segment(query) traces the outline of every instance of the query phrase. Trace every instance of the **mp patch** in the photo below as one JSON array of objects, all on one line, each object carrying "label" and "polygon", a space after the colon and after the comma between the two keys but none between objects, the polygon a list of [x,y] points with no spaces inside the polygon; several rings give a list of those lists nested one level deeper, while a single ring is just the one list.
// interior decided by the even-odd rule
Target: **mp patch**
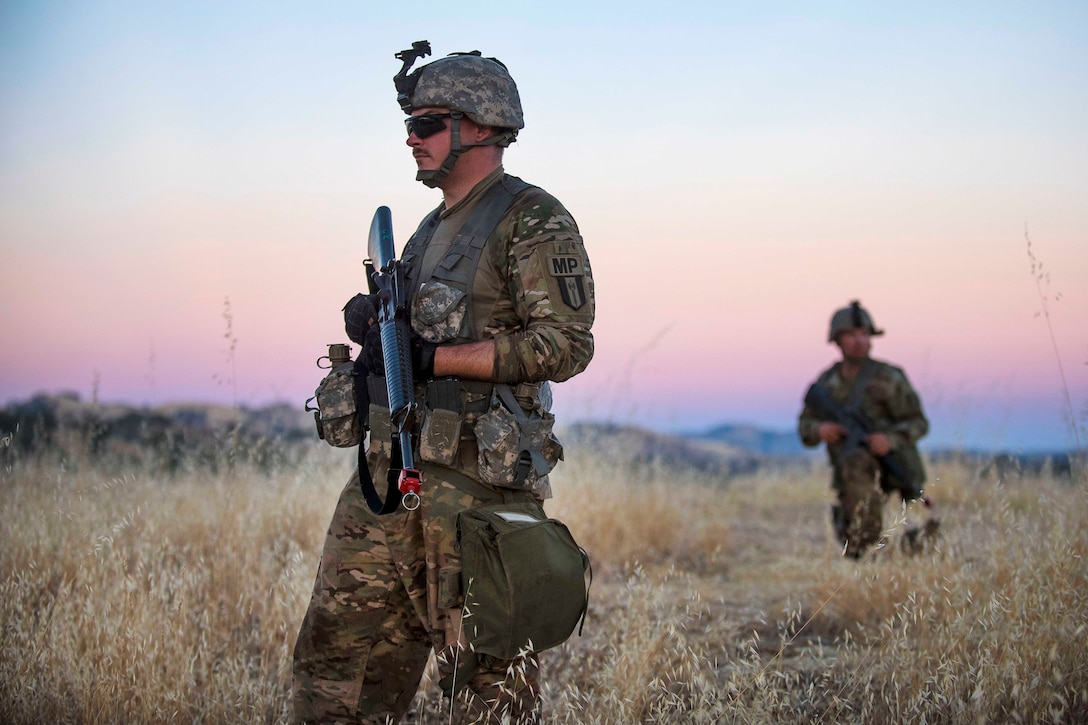
[{"label": "mp patch", "polygon": [[580,309],[586,302],[583,262],[580,256],[574,255],[552,255],[547,258],[549,273],[555,279],[564,303],[572,309]]}]

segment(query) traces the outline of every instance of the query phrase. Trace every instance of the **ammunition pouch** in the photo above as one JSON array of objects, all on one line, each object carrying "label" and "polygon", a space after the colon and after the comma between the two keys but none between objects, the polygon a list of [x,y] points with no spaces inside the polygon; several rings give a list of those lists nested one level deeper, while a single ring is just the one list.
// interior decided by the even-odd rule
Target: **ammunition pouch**
[{"label": "ammunition pouch", "polygon": [[368,375],[366,379],[366,387],[369,399],[367,415],[367,419],[370,432],[368,444],[368,459],[373,463],[383,462],[387,464],[392,455],[392,428],[388,400],[388,393],[384,376],[376,375]]},{"label": "ammunition pouch", "polygon": [[[535,492],[547,497],[546,477],[563,457],[562,445],[553,433],[554,417],[541,401],[542,393],[540,384],[512,385],[460,380],[453,377],[431,380],[417,390],[417,400],[422,402],[412,430],[413,441],[421,461],[463,471],[486,484],[502,488]],[[384,377],[372,375],[367,378],[370,437],[368,457],[372,464],[389,460],[392,452],[390,421]]]},{"label": "ammunition pouch", "polygon": [[478,463],[480,479],[487,483],[506,488],[532,490],[539,481],[545,477],[563,457],[562,445],[553,433],[554,417],[549,411],[535,408],[527,415],[509,385],[495,385],[489,410],[476,421],[473,428],[478,444]]},{"label": "ammunition pouch", "polygon": [[428,382],[426,390],[424,416],[419,439],[419,453],[421,460],[449,467],[457,460],[464,418],[460,383],[457,379],[447,378]]},{"label": "ammunition pouch", "polygon": [[425,341],[435,343],[445,343],[456,339],[460,333],[468,310],[468,297],[465,291],[449,285],[439,280],[432,280],[423,284],[414,294],[412,300],[412,314],[413,328]]}]

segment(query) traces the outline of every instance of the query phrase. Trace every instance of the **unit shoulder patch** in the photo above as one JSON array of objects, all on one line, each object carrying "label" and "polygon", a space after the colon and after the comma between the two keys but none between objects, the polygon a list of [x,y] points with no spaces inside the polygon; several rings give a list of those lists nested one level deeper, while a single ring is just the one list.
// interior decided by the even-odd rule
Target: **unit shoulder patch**
[{"label": "unit shoulder patch", "polygon": [[555,254],[547,256],[547,264],[548,274],[555,279],[564,303],[571,309],[580,309],[586,302],[584,262],[580,255],[568,254]]}]

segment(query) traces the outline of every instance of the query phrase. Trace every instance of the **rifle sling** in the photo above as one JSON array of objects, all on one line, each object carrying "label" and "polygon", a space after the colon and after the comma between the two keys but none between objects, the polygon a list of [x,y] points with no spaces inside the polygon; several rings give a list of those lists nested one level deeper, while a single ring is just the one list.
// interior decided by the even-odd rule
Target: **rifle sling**
[{"label": "rifle sling", "polygon": [[367,462],[365,448],[361,443],[358,447],[358,473],[362,494],[370,510],[377,515],[383,515],[395,512],[400,503],[400,495],[398,483],[399,469],[390,466],[388,476],[386,496],[383,502],[375,487]]},{"label": "rifle sling", "polygon": [[[358,473],[361,491],[369,509],[378,516],[394,512],[400,504],[399,477],[399,469],[395,469],[391,466],[387,475],[387,489],[384,502],[375,487],[366,458],[366,447],[362,440],[358,446]],[[387,395],[384,385],[378,386],[371,392],[371,377],[361,354],[354,365],[356,408],[360,416],[367,414],[371,401],[388,406]]]}]

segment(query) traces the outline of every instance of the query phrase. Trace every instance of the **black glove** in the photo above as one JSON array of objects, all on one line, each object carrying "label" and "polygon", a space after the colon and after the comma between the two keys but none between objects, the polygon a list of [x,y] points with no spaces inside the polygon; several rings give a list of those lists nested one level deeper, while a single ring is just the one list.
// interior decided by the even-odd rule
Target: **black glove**
[{"label": "black glove", "polygon": [[349,339],[359,345],[364,345],[368,331],[377,319],[377,295],[366,295],[361,293],[356,295],[347,302],[343,308],[345,330]]},{"label": "black glove", "polygon": [[360,342],[362,346],[359,358],[363,360],[369,372],[375,375],[385,375],[383,348],[381,341],[380,328],[379,324],[373,324],[367,329],[364,339]]}]

